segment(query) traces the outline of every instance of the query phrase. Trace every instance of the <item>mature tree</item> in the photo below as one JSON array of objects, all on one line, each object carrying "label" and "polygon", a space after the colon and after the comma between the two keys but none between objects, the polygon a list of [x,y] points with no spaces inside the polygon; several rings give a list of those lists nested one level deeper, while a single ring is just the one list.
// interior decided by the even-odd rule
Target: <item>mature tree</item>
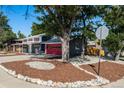
[{"label": "mature tree", "polygon": [[[121,49],[122,49],[124,45],[121,43],[123,41],[120,41],[120,37],[124,39],[124,34],[121,34],[119,38],[118,35],[117,35],[114,33],[110,31],[109,35],[105,41],[104,43],[107,48],[108,46],[108,49],[111,54],[115,60],[119,60],[118,59],[120,55]],[[119,53],[118,54],[118,52],[119,52]]]},{"label": "mature tree", "polygon": [[8,21],[7,17],[3,15],[3,12],[0,12],[0,30],[1,28],[0,37],[0,42],[1,46],[5,43],[7,43],[12,40],[16,38],[16,34],[12,32],[12,30],[10,26],[8,25]]},{"label": "mature tree", "polygon": [[42,34],[43,33],[42,28],[42,26],[38,24],[34,23],[32,25],[32,30],[31,34],[32,36],[35,35]]},{"label": "mature tree", "polygon": [[[6,17],[2,11],[0,11],[0,47],[3,48],[4,48],[5,43],[6,44],[10,44],[9,43],[16,38],[16,35],[12,30],[9,24],[8,23],[9,19],[8,21],[7,15]],[[2,7],[2,6],[1,5],[1,7]]]},{"label": "mature tree", "polygon": [[105,9],[104,17],[103,17],[106,23],[109,28],[111,33],[110,34],[105,43],[109,50],[109,51],[115,53],[113,54],[116,61],[117,59],[118,61],[122,48],[124,47],[123,43],[124,39],[124,30],[123,32],[124,28],[124,6],[110,6]]},{"label": "mature tree", "polygon": [[80,6],[80,12],[81,12],[79,16],[80,18],[79,19],[81,23],[81,25],[78,24],[80,26],[78,28],[81,26],[81,29],[83,41],[83,50],[82,54],[85,60],[85,56],[84,56],[87,51],[86,52],[87,48],[86,50],[87,46],[87,39],[94,40],[95,38],[95,33],[94,32],[96,28],[93,26],[96,25],[96,22],[94,22],[94,19],[99,16],[100,16],[100,11],[98,11],[99,9],[99,7],[97,6],[85,5],[87,6]]},{"label": "mature tree", "polygon": [[55,35],[60,37],[62,42],[62,57],[63,61],[68,61],[69,57],[69,47],[70,35],[73,30],[72,30],[76,22],[76,19],[77,17],[80,13],[80,7],[78,6],[36,6],[36,12],[40,13],[42,15],[38,17],[38,20],[41,21],[41,24],[37,24],[37,26],[40,26],[41,30],[47,34],[51,35]]},{"label": "mature tree", "polygon": [[21,39],[27,37],[20,31],[18,31],[18,38]]},{"label": "mature tree", "polygon": [[8,21],[7,16],[4,15],[3,12],[0,11],[0,28],[2,29],[6,29],[11,27],[8,25]]},{"label": "mature tree", "polygon": [[[95,6],[36,6],[36,12],[39,13],[40,17],[39,15],[37,18],[39,21],[39,23],[34,23],[32,27],[32,34],[46,33],[46,34],[59,36],[61,38],[63,46],[62,49],[62,57],[63,61],[67,61],[69,58],[69,47],[70,35],[73,33],[81,32],[84,40],[84,44],[86,44],[86,36],[89,33],[85,34],[86,31],[90,31],[93,30],[88,28],[91,28],[91,21],[90,19],[94,18],[98,13],[97,12],[97,7]],[[94,33],[90,32],[89,32],[90,35]],[[85,47],[86,49],[86,46]]]}]

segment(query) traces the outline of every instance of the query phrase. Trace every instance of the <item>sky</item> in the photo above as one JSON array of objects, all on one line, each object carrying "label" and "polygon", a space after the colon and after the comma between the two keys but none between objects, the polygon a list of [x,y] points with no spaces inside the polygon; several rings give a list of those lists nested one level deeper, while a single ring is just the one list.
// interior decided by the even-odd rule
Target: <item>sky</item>
[{"label": "sky", "polygon": [[25,14],[28,6],[24,6],[23,4],[23,6],[17,5],[13,6],[15,5],[11,6],[7,6],[9,5],[5,6],[2,6],[0,9],[5,13],[3,14],[7,16],[9,20],[8,24],[12,27],[13,32],[17,33],[19,30],[25,35],[27,36],[31,34],[31,30],[32,24],[33,22],[37,22],[36,16],[38,15],[34,13],[34,9],[35,10],[33,6],[29,6],[29,12],[28,10],[29,15],[26,20],[25,18]]},{"label": "sky", "polygon": [[[0,9],[5,13],[3,14],[7,16],[9,20],[8,24],[12,27],[13,32],[17,33],[19,30],[26,36],[30,35],[32,30],[31,31],[32,24],[33,22],[37,22],[39,21],[35,18],[39,15],[34,12],[35,8],[33,6],[21,5],[10,5],[12,6],[6,5],[8,6],[4,6],[0,7]],[[101,23],[103,22],[100,18],[96,17],[96,18],[92,20],[95,22],[99,21]],[[29,8],[28,14],[29,16],[28,15],[27,19],[24,18],[26,17],[25,14],[28,6]]]}]

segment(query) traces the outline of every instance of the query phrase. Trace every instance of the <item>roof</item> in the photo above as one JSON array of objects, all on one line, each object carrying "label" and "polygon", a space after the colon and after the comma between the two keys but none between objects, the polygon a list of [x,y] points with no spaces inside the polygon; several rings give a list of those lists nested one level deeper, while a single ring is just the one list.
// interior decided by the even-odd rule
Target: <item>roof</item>
[{"label": "roof", "polygon": [[13,40],[16,41],[22,41],[24,39],[15,39],[17,40]]},{"label": "roof", "polygon": [[21,40],[32,38],[36,37],[43,36],[46,34],[44,33],[42,34],[40,34],[32,36],[25,38],[24,38]]},{"label": "roof", "polygon": [[51,39],[45,42],[41,42],[44,43],[46,44],[47,43],[62,43],[61,39],[58,37],[57,36],[53,36]]}]

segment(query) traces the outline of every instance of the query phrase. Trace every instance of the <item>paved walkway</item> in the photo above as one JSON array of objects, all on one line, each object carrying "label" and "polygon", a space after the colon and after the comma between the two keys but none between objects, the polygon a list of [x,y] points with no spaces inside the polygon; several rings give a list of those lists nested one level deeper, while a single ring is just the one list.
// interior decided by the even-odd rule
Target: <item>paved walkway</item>
[{"label": "paved walkway", "polygon": [[0,88],[37,88],[44,87],[42,86],[28,82],[26,82],[22,80],[15,78],[7,73],[1,69],[0,70]]},{"label": "paved walkway", "polygon": [[21,55],[17,56],[8,56],[0,57],[0,63],[2,63],[5,62],[3,63],[7,62],[18,61],[22,60],[26,60],[30,59],[31,56],[29,55]]},{"label": "paved walkway", "polygon": [[124,88],[124,78],[122,79],[121,79],[115,82],[102,86],[100,87],[105,88]]},{"label": "paved walkway", "polygon": [[[39,88],[44,87],[46,86],[36,85],[38,84],[33,84],[29,82],[26,82],[22,80],[15,78],[4,71],[0,68],[0,88]],[[26,60],[30,59],[30,56],[26,55],[22,55],[20,56],[14,56],[0,57],[0,63],[5,62],[15,61],[20,60]],[[108,88],[112,88],[110,87],[114,88],[112,87],[120,88],[124,88],[124,78],[122,79],[121,79],[115,82],[102,86],[97,86],[94,88],[102,88],[100,87]],[[119,62],[122,63],[124,64],[124,61]]]}]

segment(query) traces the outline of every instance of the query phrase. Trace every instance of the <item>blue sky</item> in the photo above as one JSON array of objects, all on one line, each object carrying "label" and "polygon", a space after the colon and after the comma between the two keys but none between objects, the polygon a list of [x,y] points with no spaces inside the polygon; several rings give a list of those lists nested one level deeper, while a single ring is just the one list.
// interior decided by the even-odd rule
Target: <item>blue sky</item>
[{"label": "blue sky", "polygon": [[17,5],[13,6],[15,5],[11,6],[2,6],[2,8],[1,8],[4,13],[4,15],[6,15],[7,16],[9,20],[9,25],[12,27],[13,31],[13,32],[17,33],[19,30],[27,36],[31,34],[31,29],[32,23],[37,21],[36,18],[36,14],[34,12],[34,7],[33,6],[29,6],[29,12],[28,10],[29,15],[27,19],[25,19],[25,16],[24,16],[26,12],[27,6],[22,5],[24,6]]},{"label": "blue sky", "polygon": [[[25,16],[24,16],[26,12],[27,8],[27,5],[23,6],[25,5],[11,5],[13,6],[6,5],[8,6],[3,6],[0,8],[0,10],[1,8],[4,13],[4,16],[5,14],[8,18],[9,20],[9,24],[12,28],[14,33],[15,32],[16,33],[20,30],[23,34],[27,36],[31,34],[31,29],[33,21],[34,22],[38,22],[36,18],[38,14],[37,14],[33,11],[35,10],[33,6],[29,6],[29,10],[28,13],[29,15],[27,19],[25,19]],[[102,22],[101,18],[97,17],[92,20],[95,22],[97,22],[98,21],[103,24],[103,20]]]}]

